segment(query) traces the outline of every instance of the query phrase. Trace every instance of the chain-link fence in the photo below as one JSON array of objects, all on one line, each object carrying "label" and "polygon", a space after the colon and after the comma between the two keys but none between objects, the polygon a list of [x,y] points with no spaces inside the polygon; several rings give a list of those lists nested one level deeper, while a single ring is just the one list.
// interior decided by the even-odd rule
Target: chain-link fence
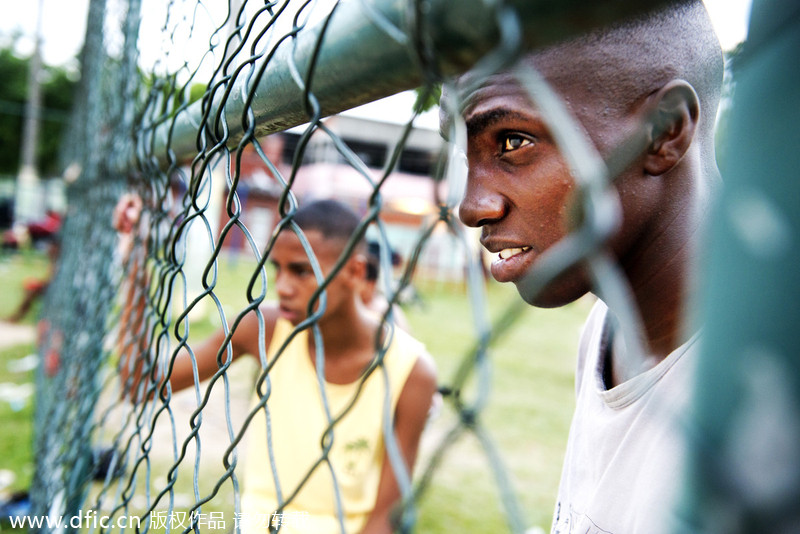
[{"label": "chain-link fence", "polygon": [[[508,67],[526,51],[667,2],[457,2],[345,1],[227,2],[170,2],[143,10],[140,0],[91,0],[81,84],[65,158],[73,172],[62,255],[44,316],[36,421],[36,470],[33,515],[70,518],[84,514],[70,529],[183,531],[240,528],[245,436],[260,420],[269,443],[281,437],[270,434],[270,372],[283,353],[270,354],[262,341],[254,368],[241,370],[232,361],[232,340],[241,324],[255,317],[260,337],[266,326],[260,307],[276,296],[268,266],[281,231],[295,233],[294,213],[314,197],[337,196],[361,215],[355,235],[380,243],[381,286],[389,305],[381,320],[393,324],[392,306],[413,297],[415,286],[439,272],[464,282],[472,320],[460,332],[470,343],[451,376],[439,376],[439,388],[452,424],[421,457],[413,484],[388,416],[381,431],[403,504],[393,523],[399,531],[413,531],[420,504],[459,437],[473,435],[498,493],[504,521],[511,532],[524,532],[530,525],[503,457],[482,417],[490,396],[492,349],[514,326],[528,304],[517,298],[492,320],[488,309],[484,262],[474,239],[453,214],[464,192],[466,133],[458,91],[446,88],[442,102],[450,144],[435,147],[413,124],[449,78],[472,68],[478,81]],[[637,155],[635,135],[603,161],[546,82],[533,69],[516,71],[517,78],[542,110],[577,183],[580,224],[529,273],[520,291],[530,297],[577,263],[586,261],[596,288],[619,317],[629,350],[638,352],[638,316],[619,268],[602,245],[620,217],[611,181]],[[363,125],[330,115],[415,87],[418,101],[379,148]],[[222,331],[213,376],[180,397],[163,381],[180,357],[192,356],[213,331]],[[329,452],[342,414],[331,413],[322,387],[327,433],[316,437],[320,455],[298,487],[279,488],[278,506],[262,526],[290,530],[292,500],[316,470],[331,470]],[[144,206],[130,248],[121,252],[118,233],[111,225],[113,208],[124,191],[134,191]],[[392,187],[405,183],[405,196],[417,196],[426,187],[426,210],[401,209]],[[305,331],[323,346],[317,315],[311,315],[292,335]],[[360,384],[385,372],[382,346]],[[338,525],[345,527],[336,472],[332,474]],[[400,269],[391,263],[401,234],[406,260]],[[430,263],[432,255],[449,258],[450,263]],[[355,250],[355,238],[346,249],[347,257]],[[314,296],[325,305],[326,291]],[[391,405],[388,389],[381,402]]]}]

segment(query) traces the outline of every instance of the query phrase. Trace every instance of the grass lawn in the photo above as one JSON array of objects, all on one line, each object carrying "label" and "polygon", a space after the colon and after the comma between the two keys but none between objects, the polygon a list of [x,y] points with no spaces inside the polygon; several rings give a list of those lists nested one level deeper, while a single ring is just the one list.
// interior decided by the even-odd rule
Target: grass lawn
[{"label": "grass lawn", "polygon": [[[538,310],[525,306],[505,335],[491,344],[488,354],[490,370],[486,381],[477,380],[473,372],[463,395],[469,405],[488,387],[488,402],[476,419],[500,455],[513,491],[519,501],[525,528],[537,526],[548,532],[573,403],[573,367],[579,329],[592,303],[588,298],[558,310]],[[418,475],[427,467],[435,451],[444,446],[447,450],[424,491],[419,507],[417,531],[426,533],[479,532],[507,532],[506,520],[494,473],[476,436],[468,431],[453,443],[445,439],[459,418],[450,398],[446,398],[441,412],[431,422],[423,440],[418,463]],[[450,386],[463,360],[469,356],[476,341],[476,328],[465,289],[459,285],[421,283],[418,288],[421,300],[405,309],[413,334],[424,342],[436,361],[442,386]],[[0,400],[0,469],[11,469],[17,476],[14,489],[26,488],[31,476],[31,402],[18,411]],[[20,255],[3,261],[2,281],[9,290],[0,299],[0,314],[7,314],[22,295],[15,292],[24,276],[46,272],[46,262],[41,257]],[[251,266],[244,262],[221,261],[217,292],[225,307],[229,322],[244,303],[241,289],[248,281]],[[490,283],[488,289],[488,316],[496,321],[505,309],[519,298],[513,286]],[[23,345],[0,351],[0,382],[32,380],[31,374],[10,376],[6,364],[33,352],[33,346]],[[202,320],[192,324],[192,339],[202,339],[214,326],[214,320]],[[212,509],[231,499],[227,490],[210,504]],[[219,459],[206,456],[209,464],[222,465]],[[191,496],[190,479],[184,491]],[[154,472],[153,479],[164,478]]]},{"label": "grass lawn", "polygon": [[[526,528],[538,526],[548,532],[573,405],[573,372],[579,328],[592,303],[587,299],[558,310],[541,310],[525,307],[506,335],[490,348],[489,401],[478,419],[501,456],[518,499]],[[466,433],[451,446],[422,499],[419,521],[419,532],[503,532],[507,529],[497,485],[485,453],[472,433]],[[424,295],[424,307],[407,309],[407,314],[415,335],[425,342],[439,367],[440,383],[449,385],[457,368],[474,343],[474,330],[470,309],[463,290],[440,288]],[[426,452],[440,444],[457,420],[452,404],[447,399],[442,414],[432,423],[424,442],[421,469],[426,465]],[[495,321],[506,307],[519,298],[514,286],[490,284],[488,294],[490,317]],[[469,390],[473,398],[480,388],[474,384]]]},{"label": "grass lawn", "polygon": [[[28,279],[39,279],[47,276],[49,262],[45,253],[32,250],[24,250],[19,252],[0,252],[0,283],[2,287],[0,294],[0,318],[5,318],[13,312],[21,301],[24,294],[23,283]],[[40,305],[38,302],[23,320],[24,324],[33,324]]]},{"label": "grass lawn", "polygon": [[33,396],[28,397],[25,389],[33,387],[33,371],[15,371],[15,364],[35,351],[33,344],[24,344],[0,350],[0,387],[11,397],[17,397],[17,400],[6,399],[4,394],[0,399],[0,426],[2,433],[0,440],[0,471],[14,473],[14,480],[5,490],[12,492],[28,489],[33,471],[32,442]]},{"label": "grass lawn", "polygon": [[[6,340],[0,340],[0,422],[0,473],[0,480],[4,479],[8,482],[9,473],[13,473],[13,481],[4,489],[0,486],[0,494],[28,489],[33,471],[32,454],[32,436],[33,396],[28,396],[28,391],[33,385],[33,370],[19,365],[24,363],[23,359],[35,352],[35,346],[30,342],[9,346]],[[13,312],[23,296],[23,281],[28,278],[37,278],[47,276],[48,262],[44,254],[32,251],[24,251],[17,253],[4,253],[0,257],[0,283],[2,287],[0,294],[0,318],[6,317]],[[23,325],[28,328],[33,326],[38,305],[23,319]]]}]

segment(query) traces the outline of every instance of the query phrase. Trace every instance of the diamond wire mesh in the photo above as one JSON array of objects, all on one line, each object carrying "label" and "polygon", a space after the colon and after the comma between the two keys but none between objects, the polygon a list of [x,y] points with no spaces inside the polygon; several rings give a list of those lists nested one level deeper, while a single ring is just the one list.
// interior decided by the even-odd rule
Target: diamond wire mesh
[{"label": "diamond wire mesh", "polygon": [[[64,253],[49,306],[43,352],[58,361],[51,375],[41,372],[36,483],[37,509],[41,514],[74,514],[91,508],[114,518],[140,518],[140,531],[214,530],[208,521],[223,511],[240,514],[240,441],[254,417],[267,417],[270,367],[280,355],[267,355],[262,348],[255,387],[262,401],[242,417],[231,400],[239,391],[227,344],[218,347],[218,370],[207,384],[194,384],[188,417],[169,388],[157,382],[168,373],[173,356],[197,342],[193,317],[210,311],[211,322],[231,333],[246,314],[257,314],[271,287],[264,268],[279,228],[290,228],[299,199],[293,189],[312,136],[326,136],[346,163],[354,168],[371,189],[358,233],[374,225],[387,246],[380,190],[392,176],[414,121],[409,121],[381,172],[372,174],[359,156],[323,122],[315,60],[325,51],[328,15],[341,5],[318,2],[230,2],[221,13],[218,5],[206,2],[167,2],[161,30],[163,52],[147,71],[135,62],[141,5],[137,2],[119,3],[116,24],[125,42],[119,57],[109,57],[102,36],[114,11],[101,0],[93,0],[84,55],[83,100],[76,109],[76,138],[87,141],[67,154],[83,164],[81,176],[72,187]],[[397,472],[405,510],[397,523],[401,531],[413,530],[417,505],[448,452],[461,434],[474,434],[497,485],[509,530],[523,533],[526,521],[502,456],[480,416],[490,397],[490,351],[521,315],[522,302],[513,303],[493,324],[488,314],[482,270],[471,238],[453,216],[464,177],[462,160],[444,150],[433,178],[445,192],[439,200],[438,212],[425,221],[398,286],[386,286],[388,301],[395,303],[414,282],[417,264],[435,230],[445,226],[458,242],[465,261],[473,324],[465,332],[476,337],[454,377],[441,385],[458,423],[436,446],[413,487],[408,473]],[[603,162],[572,125],[572,120],[535,72],[519,71],[518,76],[544,111],[580,186],[583,223],[530,274],[528,291],[533,293],[577,261],[587,259],[598,286],[617,309],[626,310],[632,324],[637,324],[619,273],[600,246],[619,215],[608,189],[608,168],[624,168],[624,161]],[[288,170],[267,153],[253,106],[260,79],[273,62],[287,60],[278,53],[280,43],[293,45],[313,24],[322,27],[301,66],[288,56],[293,92],[302,94],[303,112],[299,138]],[[243,219],[242,160],[249,149],[257,155],[260,169],[275,180],[279,220],[264,247]],[[385,39],[407,44],[429,92],[442,79],[419,2],[408,35],[371,4],[359,2]],[[220,300],[222,250],[239,235],[252,267],[241,307],[233,310]],[[127,183],[143,200],[145,207],[130,256],[121,257],[115,251],[117,235],[110,227],[111,207]],[[501,43],[477,65],[487,75],[510,64],[522,47],[520,25],[513,12],[500,4],[494,7]],[[118,398],[131,384],[120,383],[119,352],[143,359],[153,380],[135,394],[143,401],[133,404]],[[92,443],[111,444],[103,481],[89,482],[97,473]],[[173,148],[185,142],[172,138],[184,120],[195,125],[189,155]],[[403,464],[391,432],[386,432],[388,458],[395,469]],[[211,429],[217,440],[202,433],[213,410],[222,411],[222,426]],[[197,59],[187,60],[183,42],[208,41]],[[220,102],[242,101],[242,117],[230,117]],[[465,127],[456,119],[449,136],[464,147]],[[223,473],[209,481],[203,466],[222,460]],[[330,469],[326,449],[311,469]],[[443,105],[457,111],[460,104],[452,91]],[[306,326],[319,338],[319,329],[313,316]],[[383,372],[380,350],[371,372]],[[298,488],[283,488],[283,497],[289,502]],[[178,487],[192,487],[188,503]],[[120,283],[119,301],[134,305],[115,304],[115,286]],[[327,414],[333,431],[339,414]],[[93,524],[88,530],[109,530]]]}]

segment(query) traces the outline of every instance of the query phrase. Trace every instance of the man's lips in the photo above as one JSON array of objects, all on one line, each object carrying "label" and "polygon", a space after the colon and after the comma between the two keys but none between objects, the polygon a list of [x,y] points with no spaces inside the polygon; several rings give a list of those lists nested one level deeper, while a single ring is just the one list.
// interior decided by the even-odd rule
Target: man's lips
[{"label": "man's lips", "polygon": [[499,254],[500,259],[506,260],[512,257],[527,251],[532,248],[529,246],[522,246],[524,247],[507,248],[500,250],[498,254]]},{"label": "man's lips", "polygon": [[535,252],[532,246],[524,245],[499,245],[487,243],[486,248],[498,255],[491,264],[491,272],[494,278],[500,282],[515,282],[521,279],[527,272],[533,262],[535,256]]},{"label": "man's lips", "polygon": [[296,310],[295,310],[283,305],[279,305],[279,312],[280,316],[287,320],[291,322],[298,321],[302,318],[302,314]]}]

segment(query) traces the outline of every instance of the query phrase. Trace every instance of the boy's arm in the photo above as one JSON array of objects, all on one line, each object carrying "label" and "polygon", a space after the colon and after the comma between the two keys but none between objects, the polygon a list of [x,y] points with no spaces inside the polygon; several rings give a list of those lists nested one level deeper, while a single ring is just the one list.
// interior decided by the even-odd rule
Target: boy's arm
[{"label": "boy's arm", "polygon": [[149,277],[146,271],[147,259],[147,251],[146,240],[142,240],[139,246],[134,247],[135,233],[146,230],[146,221],[142,221],[143,215],[143,203],[141,197],[133,193],[126,193],[121,196],[112,214],[112,226],[118,231],[118,240],[117,253],[120,261],[125,270],[120,292],[122,309],[118,325],[118,334],[116,345],[120,359],[118,367],[122,385],[122,397],[134,401],[141,400],[141,388],[143,376],[151,371],[150,366],[145,363],[150,360],[149,327],[146,316],[148,284]]},{"label": "boy's arm", "polygon": [[[170,388],[174,393],[195,385],[195,365],[197,374],[197,383],[201,382],[213,376],[220,369],[220,362],[224,363],[229,358],[228,345],[230,349],[230,357],[232,362],[241,356],[247,354],[255,357],[259,356],[259,339],[263,334],[265,350],[269,346],[274,330],[277,312],[273,307],[264,306],[261,309],[264,320],[263,332],[259,332],[259,322],[255,312],[251,312],[242,318],[231,335],[229,343],[224,342],[228,335],[222,327],[196,346],[190,343],[191,353],[187,347],[181,348],[170,363],[171,370],[168,366]],[[123,383],[133,384],[131,391],[137,391],[143,378],[143,362],[139,361],[133,366],[123,363],[121,372]],[[159,387],[156,392],[160,392],[163,377],[158,377]],[[130,376],[131,366],[135,372]],[[174,357],[169,353],[168,357]]]},{"label": "boy's arm", "polygon": [[[431,357],[426,353],[419,356],[406,382],[395,409],[394,431],[407,472],[412,474],[422,432],[426,424],[434,396],[437,388],[435,368]],[[390,517],[393,508],[399,501],[401,494],[388,455],[384,452],[384,459],[375,506],[361,534],[388,534],[392,532]]]},{"label": "boy's arm", "polygon": [[[139,196],[127,193],[121,197],[114,211],[113,224],[120,234],[120,252],[128,270],[122,294],[124,295],[123,310],[120,320],[118,348],[120,355],[120,373],[123,386],[123,395],[129,399],[142,400],[142,380],[152,380],[152,363],[154,356],[149,341],[149,328],[145,320],[145,314],[148,279],[145,266],[147,253],[144,245],[133,248],[133,233],[141,218],[143,206]],[[226,336],[225,330],[221,328],[208,338],[192,348],[193,357],[186,347],[182,348],[171,363],[169,382],[173,392],[193,386],[195,381],[193,358],[196,363],[198,381],[204,381],[219,370],[217,356],[225,342]],[[242,319],[231,336],[230,350],[233,361],[243,354],[259,355],[259,328],[257,315],[252,311]],[[269,346],[278,312],[272,307],[263,307],[265,347]],[[220,358],[223,363],[228,357],[226,346]],[[151,365],[145,365],[149,358]]]},{"label": "boy's arm", "polygon": [[[265,306],[261,308],[264,321],[263,333],[259,332],[258,319],[255,312],[248,313],[239,323],[231,336],[230,345],[231,360],[235,361],[241,355],[248,354],[255,357],[259,357],[259,337],[263,334],[265,351],[269,346],[277,317],[277,309]],[[224,363],[228,358],[227,344],[223,349],[226,337],[224,329],[219,329],[196,347],[192,347],[199,381],[207,380],[219,370],[218,354],[221,349],[220,362]],[[184,348],[175,356],[169,380],[170,386],[173,392],[193,386],[195,382],[192,357],[188,349]]]}]

